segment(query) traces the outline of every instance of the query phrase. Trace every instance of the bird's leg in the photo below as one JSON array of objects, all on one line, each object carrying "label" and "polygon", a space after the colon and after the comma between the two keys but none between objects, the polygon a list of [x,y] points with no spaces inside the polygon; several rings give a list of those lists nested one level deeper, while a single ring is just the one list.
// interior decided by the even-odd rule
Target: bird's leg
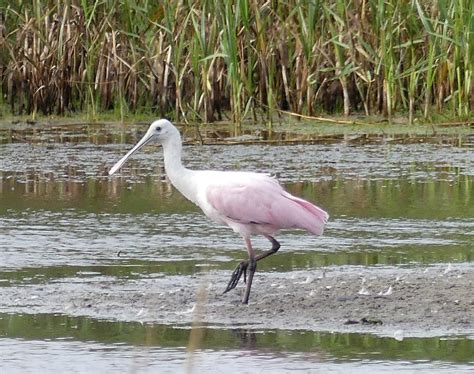
[{"label": "bird's leg", "polygon": [[276,239],[271,236],[267,235],[264,236],[272,243],[272,248],[269,250],[264,252],[257,256],[256,257],[256,261],[258,261],[271,255],[275,253],[279,250],[280,246],[280,244]]},{"label": "bird's leg", "polygon": [[[273,247],[269,250],[264,252],[257,256],[253,255],[255,261],[255,265],[250,267],[249,272],[249,279],[248,283],[246,277],[249,266],[252,258],[251,253],[254,254],[253,248],[251,246],[250,240],[246,239],[246,243],[249,254],[249,260],[241,261],[233,272],[230,280],[224,293],[225,293],[235,288],[243,273],[244,276],[244,281],[247,285],[246,293],[243,302],[248,304],[248,297],[250,293],[250,288],[248,284],[251,284],[256,267],[256,262],[273,254],[277,252],[280,247],[279,242],[269,235],[265,235],[267,239],[271,241]],[[251,267],[254,267],[253,272],[252,271]],[[247,302],[244,302],[246,298]]]},{"label": "bird's leg", "polygon": [[[256,263],[255,253],[252,247],[251,242],[249,238],[245,238],[246,245],[249,256],[249,260],[245,260],[240,262],[232,273],[231,278],[224,292],[222,293],[226,293],[235,288],[242,275],[244,275],[244,282],[247,283],[247,268],[248,270],[250,260],[252,260]],[[256,264],[255,267],[256,269]]]},{"label": "bird's leg", "polygon": [[257,262],[255,256],[250,256],[249,261],[249,265],[248,269],[249,271],[248,278],[246,284],[246,288],[244,296],[242,300],[242,304],[248,304],[251,288],[254,274],[256,270],[257,264]]}]

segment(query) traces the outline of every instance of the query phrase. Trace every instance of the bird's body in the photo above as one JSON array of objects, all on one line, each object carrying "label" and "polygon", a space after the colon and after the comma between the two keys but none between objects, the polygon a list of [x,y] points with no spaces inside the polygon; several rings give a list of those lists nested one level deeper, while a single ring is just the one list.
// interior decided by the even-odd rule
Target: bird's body
[{"label": "bird's body", "polygon": [[221,221],[229,226],[245,238],[250,238],[252,234],[273,235],[282,229],[302,228],[314,234],[322,235],[326,215],[323,211],[313,205],[286,192],[274,178],[264,174],[237,172],[217,172],[215,176],[223,182],[210,182],[204,188],[205,194],[198,204],[207,216],[215,220]]},{"label": "bird's body", "polygon": [[[187,183],[178,190],[183,191],[183,195],[200,207],[206,216],[217,223],[226,224],[243,237],[248,239],[253,234],[272,235],[283,229],[303,228],[312,233],[318,235],[322,233],[326,216],[325,212],[311,204],[290,194],[283,189],[275,179],[265,174],[246,172],[218,171],[191,171],[185,178]],[[176,186],[180,186],[180,181],[170,177],[171,182]]]},{"label": "bird's body", "polygon": [[[245,241],[249,255],[249,261],[242,261],[234,272],[231,280],[225,292],[234,288],[243,273],[245,277],[249,266],[249,277],[243,302],[248,303],[251,284],[257,261],[274,253],[278,250],[279,244],[272,236],[282,229],[304,229],[316,235],[321,235],[328,217],[327,213],[316,206],[285,191],[274,178],[266,174],[250,172],[233,171],[191,170],[184,167],[181,162],[182,144],[179,132],[167,119],[153,122],[146,134],[132,150],[113,166],[109,174],[115,173],[133,153],[155,138],[163,145],[165,169],[172,184],[188,199],[200,207],[206,216],[217,223],[225,224],[241,235]],[[256,257],[249,238],[256,234],[265,235],[272,243],[272,249]]]}]

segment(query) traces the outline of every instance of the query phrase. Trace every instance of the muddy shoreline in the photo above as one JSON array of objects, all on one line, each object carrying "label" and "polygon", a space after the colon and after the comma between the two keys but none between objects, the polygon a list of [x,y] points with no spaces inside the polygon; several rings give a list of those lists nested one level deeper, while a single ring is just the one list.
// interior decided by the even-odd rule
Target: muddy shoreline
[{"label": "muddy shoreline", "polygon": [[443,264],[426,267],[395,268],[391,267],[337,267],[287,273],[257,272],[249,306],[241,305],[240,300],[244,287],[242,283],[230,293],[223,295],[222,291],[231,272],[213,270],[192,276],[164,276],[158,273],[152,274],[147,278],[127,279],[98,275],[81,276],[65,279],[56,279],[47,283],[1,287],[0,312],[13,313],[59,313],[72,316],[86,316],[99,319],[129,321],[188,326],[192,324],[203,324],[218,328],[275,329],[370,333],[398,338],[455,335],[465,335],[474,338],[474,266],[470,264]]}]

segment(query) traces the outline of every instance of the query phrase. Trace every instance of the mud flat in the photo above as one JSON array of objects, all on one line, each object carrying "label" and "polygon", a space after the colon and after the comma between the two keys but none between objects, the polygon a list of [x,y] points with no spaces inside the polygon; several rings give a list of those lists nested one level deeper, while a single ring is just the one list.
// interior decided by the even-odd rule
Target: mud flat
[{"label": "mud flat", "polygon": [[15,313],[59,313],[74,316],[87,316],[98,319],[132,321],[188,326],[193,323],[210,325],[218,328],[279,329],[348,332],[368,332],[397,338],[453,335],[465,335],[474,338],[474,266],[470,264],[443,264],[426,267],[333,267],[287,273],[275,272],[257,272],[249,305],[240,305],[240,299],[244,288],[242,283],[230,293],[222,294],[231,272],[210,270],[191,276],[167,276],[157,273],[135,279],[127,279],[97,274],[81,274],[76,277],[57,279],[44,283],[1,287],[0,312]]}]

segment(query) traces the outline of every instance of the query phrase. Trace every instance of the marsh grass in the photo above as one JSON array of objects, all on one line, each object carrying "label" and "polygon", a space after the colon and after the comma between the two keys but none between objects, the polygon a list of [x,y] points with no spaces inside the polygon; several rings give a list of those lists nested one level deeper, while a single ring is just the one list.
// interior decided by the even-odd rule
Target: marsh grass
[{"label": "marsh grass", "polygon": [[327,112],[348,114],[360,111],[368,115],[381,113],[390,118],[395,114],[406,113],[411,123],[417,117],[428,119],[435,113],[449,113],[451,117],[467,118],[473,109],[474,92],[472,86],[474,27],[474,3],[469,0],[437,1],[418,0],[402,1],[376,0],[284,1],[240,0],[229,1],[213,0],[157,2],[132,0],[71,0],[64,2],[45,0],[11,2],[0,0],[0,49],[1,99],[15,114],[64,114],[81,111],[92,117],[103,111],[114,111],[121,119],[129,113],[148,112],[181,120],[197,120],[208,122],[225,119],[238,123],[247,118],[271,121],[280,110],[313,117]]}]

